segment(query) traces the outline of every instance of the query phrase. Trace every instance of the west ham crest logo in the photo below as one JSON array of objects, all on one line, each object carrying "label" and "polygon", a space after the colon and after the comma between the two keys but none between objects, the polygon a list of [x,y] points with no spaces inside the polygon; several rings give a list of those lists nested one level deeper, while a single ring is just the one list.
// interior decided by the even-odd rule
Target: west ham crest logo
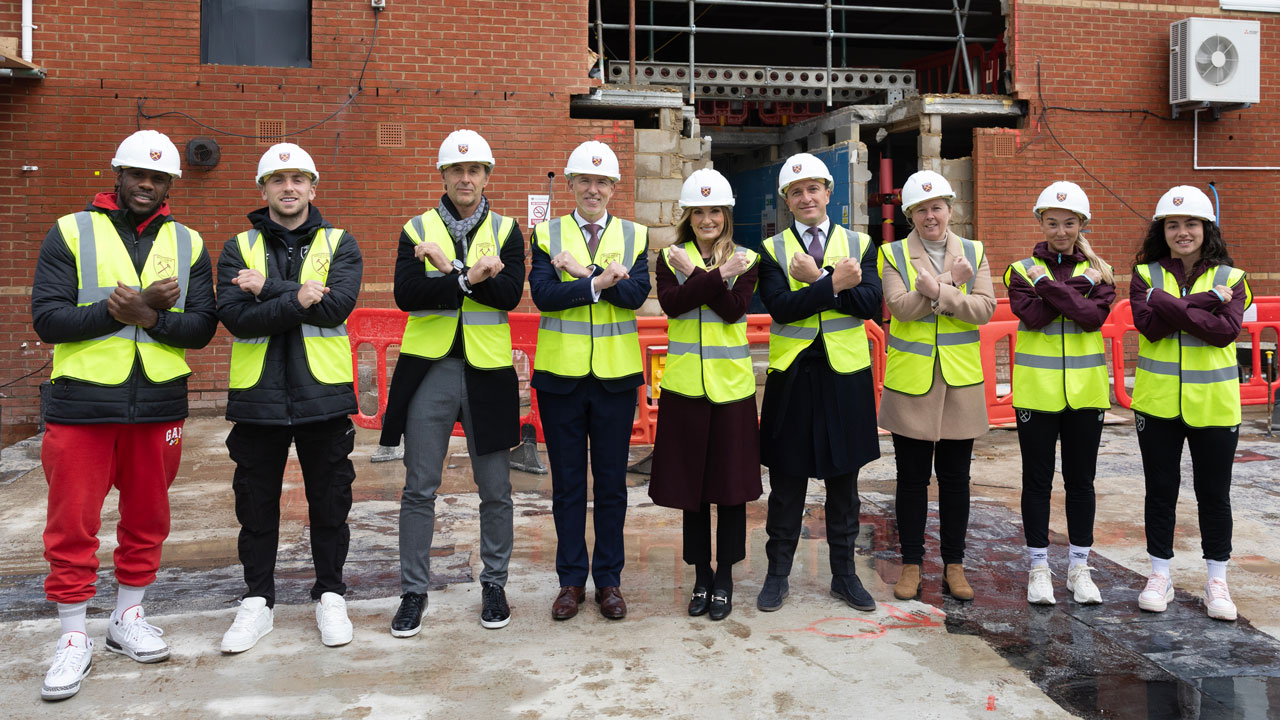
[{"label": "west ham crest logo", "polygon": [[798,174],[802,168],[802,164],[797,163],[791,166],[791,171]]},{"label": "west ham crest logo", "polygon": [[921,185],[924,192],[930,192],[932,189],[932,184],[930,183],[925,183]]},{"label": "west ham crest logo", "polygon": [[457,147],[459,153],[464,155],[468,153],[469,149],[469,144],[459,144]]},{"label": "west ham crest logo", "polygon": [[602,164],[602,157],[597,156],[593,156],[591,159],[592,165],[598,167]]},{"label": "west ham crest logo", "polygon": [[704,198],[709,196],[711,192],[711,188],[708,186],[704,186],[700,188],[701,194]]},{"label": "west ham crest logo", "polygon": [[330,262],[330,255],[327,253],[316,253],[311,256],[311,259],[313,267],[317,272],[326,273]]},{"label": "west ham crest logo", "polygon": [[158,255],[153,259],[153,268],[156,274],[162,278],[173,276],[175,259]]},{"label": "west ham crest logo", "polygon": [[1175,197],[1171,200],[1174,206],[1181,206],[1184,201],[1184,197]]},{"label": "west ham crest logo", "polygon": [[282,152],[278,154],[280,162],[288,162],[291,156],[291,154],[287,152]]},{"label": "west ham crest logo", "polygon": [[159,161],[163,154],[161,150],[153,149],[149,151],[149,156],[152,161]]},{"label": "west ham crest logo", "polygon": [[1064,202],[1067,198],[1067,193],[1057,193],[1056,198],[1058,202]]}]

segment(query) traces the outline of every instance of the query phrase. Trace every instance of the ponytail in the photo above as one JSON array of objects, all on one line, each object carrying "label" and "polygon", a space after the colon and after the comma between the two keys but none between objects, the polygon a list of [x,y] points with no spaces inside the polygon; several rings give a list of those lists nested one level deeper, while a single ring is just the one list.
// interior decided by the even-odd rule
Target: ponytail
[{"label": "ponytail", "polygon": [[1114,285],[1114,276],[1111,266],[1101,260],[1092,248],[1090,244],[1082,234],[1076,239],[1076,246],[1085,256],[1089,262],[1091,267],[1099,272],[1103,282]]}]

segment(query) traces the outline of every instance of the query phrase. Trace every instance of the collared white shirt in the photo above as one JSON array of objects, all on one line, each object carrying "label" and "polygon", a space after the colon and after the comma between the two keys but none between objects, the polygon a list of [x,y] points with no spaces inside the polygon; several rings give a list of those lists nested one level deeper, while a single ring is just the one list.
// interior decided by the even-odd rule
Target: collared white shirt
[{"label": "collared white shirt", "polygon": [[[585,225],[593,223],[601,227],[599,239],[602,239],[604,230],[608,223],[609,217],[607,211],[598,219],[594,221],[590,221],[586,219],[575,209],[572,214],[574,219],[583,235],[584,240],[589,240],[588,233],[585,229]],[[598,302],[600,298],[601,292],[596,290],[593,283],[591,289],[593,297],[593,302]]]},{"label": "collared white shirt", "polygon": [[[794,228],[803,248],[807,254],[809,242],[809,236],[806,231],[811,227],[816,227],[822,232],[822,242],[824,250],[829,240],[831,224],[829,217],[824,217],[821,223],[815,226],[806,225],[797,220],[794,223]],[[829,274],[825,267],[820,267],[821,274],[818,280],[820,280]]]}]

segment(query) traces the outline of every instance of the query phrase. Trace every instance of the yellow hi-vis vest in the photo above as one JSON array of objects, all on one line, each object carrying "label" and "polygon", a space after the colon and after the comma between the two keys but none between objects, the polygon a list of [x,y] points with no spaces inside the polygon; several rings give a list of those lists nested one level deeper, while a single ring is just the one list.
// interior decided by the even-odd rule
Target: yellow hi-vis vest
[{"label": "yellow hi-vis vest", "polygon": [[[309,370],[316,381],[323,384],[353,383],[353,368],[351,351],[345,321],[335,328],[324,328],[309,324],[301,324],[304,350]],[[229,387],[233,390],[244,390],[254,387],[260,381],[271,336],[245,338],[233,337],[232,353],[229,371]],[[326,285],[334,254],[344,234],[343,230],[335,228],[318,228],[299,274],[298,283],[314,280]],[[265,242],[256,228],[237,235],[238,248],[247,268],[259,271],[266,277],[268,272]]]},{"label": "yellow hi-vis vest", "polygon": [[[727,322],[708,306],[704,305],[668,320],[668,347],[666,365],[660,383],[661,390],[688,397],[705,397],[713,403],[724,404],[754,396],[756,385],[746,333],[747,322],[745,315],[732,322]],[[682,247],[696,267],[707,269],[696,242],[688,241]],[[735,251],[745,253],[751,268],[759,261],[759,255],[739,246]],[[686,282],[687,276],[672,268],[673,273],[681,286]],[[734,276],[727,285],[732,288],[738,278]],[[670,248],[664,248],[663,257],[667,259]]]},{"label": "yellow hi-vis vest", "polygon": [[[1241,423],[1241,402],[1235,342],[1223,347],[1215,347],[1188,333],[1180,331],[1153,343],[1140,333],[1139,344],[1139,360],[1135,375],[1132,408],[1135,412],[1161,418],[1181,418],[1186,425],[1194,427],[1233,427]],[[1225,265],[1218,265],[1206,270],[1184,294],[1211,291],[1217,284],[1232,287],[1245,277],[1244,271]],[[1176,293],[1179,289],[1176,278],[1157,263],[1136,266],[1135,270],[1150,287]],[[1252,304],[1252,293],[1245,281],[1245,308]]]},{"label": "yellow hi-vis vest", "polygon": [[[534,369],[562,377],[584,377],[589,373],[601,379],[616,379],[641,373],[643,369],[635,313],[603,300],[564,310],[540,313]],[[607,267],[610,262],[617,262],[629,270],[640,256],[647,251],[647,227],[614,216],[603,231],[594,258],[589,254],[586,240],[572,214],[538,224],[535,230],[539,247],[552,258],[566,250],[583,266]],[[560,276],[562,283],[578,280],[562,270]]]},{"label": "yellow hi-vis vest", "polygon": [[[1012,380],[1013,391],[1012,405],[1017,408],[1056,413],[1068,409],[1098,408],[1105,409],[1110,407],[1104,339],[1100,331],[1086,332],[1074,321],[1060,315],[1043,328],[1034,330],[1020,322],[1017,335]],[[1028,272],[1035,264],[1043,267],[1049,279],[1053,279],[1052,271],[1043,259],[1031,257],[1009,266],[1004,275],[1004,283],[1008,288],[1015,272],[1032,285]],[[1072,277],[1083,275],[1090,266],[1088,261],[1077,263]]]},{"label": "yellow hi-vis vest", "polygon": [[[174,221],[164,223],[158,231],[140,277],[123,242],[107,214],[99,212],[84,211],[61,217],[57,222],[62,237],[75,259],[78,281],[77,305],[83,308],[109,298],[120,282],[138,291],[161,279],[176,278],[180,293],[170,312],[184,312],[191,270],[203,247],[200,234]],[[120,385],[127,380],[132,370],[136,353],[147,379],[154,383],[163,383],[191,374],[183,349],[167,345],[152,338],[144,328],[126,325],[113,333],[82,341],[55,344],[51,379],[66,377],[106,386]]]},{"label": "yellow hi-vis vest", "polygon": [[[888,339],[884,387],[904,394],[917,396],[927,394],[933,386],[935,357],[940,363],[943,377],[948,386],[959,387],[980,384],[983,380],[979,326],[955,318],[931,314],[915,321],[903,321],[896,317],[892,317]],[[905,239],[881,247],[878,259],[878,271],[882,279],[889,266],[900,274],[908,291],[914,290],[917,272],[910,262]],[[976,272],[984,255],[983,245],[976,241],[961,239],[964,256]],[[976,277],[963,284],[963,292],[972,293]]]},{"label": "yellow hi-vis vest", "polygon": [[[507,312],[483,304],[465,294],[461,309],[433,309],[410,311],[400,352],[433,360],[445,357],[452,350],[461,318],[464,356],[468,364],[478,369],[493,369],[513,366],[512,341]],[[502,247],[513,230],[515,221],[490,211],[475,232],[467,250],[466,266],[473,266],[482,256],[500,256]],[[457,257],[452,235],[435,208],[407,221],[403,230],[415,245],[430,241],[439,246],[451,264]],[[452,271],[452,265],[437,270],[428,260],[423,259],[427,277],[441,277]]]},{"label": "yellow hi-vis vest", "polygon": [[[782,371],[789,368],[797,356],[817,338],[820,329],[829,365],[836,373],[849,374],[871,367],[870,353],[863,319],[833,310],[827,310],[792,323],[782,323],[773,319],[770,329],[769,356],[769,372]],[[872,241],[868,234],[853,233],[855,245],[851,246],[849,234],[843,227],[832,223],[821,266],[831,266],[842,259],[849,258],[858,264]],[[789,228],[765,241],[763,249],[776,262],[787,278],[790,290],[795,291],[810,285],[791,276],[789,269],[790,258],[797,252],[805,252],[793,228]]]}]

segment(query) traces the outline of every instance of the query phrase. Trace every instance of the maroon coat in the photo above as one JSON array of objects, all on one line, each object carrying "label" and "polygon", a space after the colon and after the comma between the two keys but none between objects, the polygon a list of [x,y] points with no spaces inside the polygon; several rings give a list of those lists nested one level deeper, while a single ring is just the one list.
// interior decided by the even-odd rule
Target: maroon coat
[{"label": "maroon coat", "polygon": [[[649,495],[657,505],[694,511],[707,504],[733,506],[756,500],[762,493],[759,455],[757,410],[755,396],[727,404],[715,404],[704,398],[688,398],[668,391],[661,394]],[[655,267],[659,301],[665,313],[672,318],[705,304],[727,321],[733,321],[745,314],[756,286],[759,265],[743,273],[729,290],[717,272],[695,269],[684,285],[680,285],[661,257]]]},{"label": "maroon coat", "polygon": [[[1212,291],[1194,293],[1179,297],[1167,292],[1155,293],[1148,299],[1148,285],[1135,270],[1132,275],[1130,287],[1130,301],[1135,326],[1150,341],[1158,341],[1178,331],[1184,331],[1216,347],[1224,347],[1235,341],[1241,331],[1246,295],[1244,277],[1232,289],[1232,301],[1225,303]],[[1189,288],[1199,276],[1213,267],[1202,262],[1196,264],[1191,274],[1187,277],[1182,261],[1171,257],[1160,258],[1159,264],[1175,276],[1181,289]]]},{"label": "maroon coat", "polygon": [[1088,259],[1077,248],[1071,255],[1060,255],[1049,250],[1047,242],[1042,241],[1035,246],[1032,256],[1044,260],[1049,267],[1050,274],[1033,286],[1015,272],[1009,272],[1009,297],[1012,312],[1030,329],[1037,330],[1044,327],[1061,315],[1075,322],[1087,333],[1101,328],[1108,316],[1115,297],[1115,286],[1101,281],[1095,286],[1086,276],[1071,276],[1077,264]]}]

